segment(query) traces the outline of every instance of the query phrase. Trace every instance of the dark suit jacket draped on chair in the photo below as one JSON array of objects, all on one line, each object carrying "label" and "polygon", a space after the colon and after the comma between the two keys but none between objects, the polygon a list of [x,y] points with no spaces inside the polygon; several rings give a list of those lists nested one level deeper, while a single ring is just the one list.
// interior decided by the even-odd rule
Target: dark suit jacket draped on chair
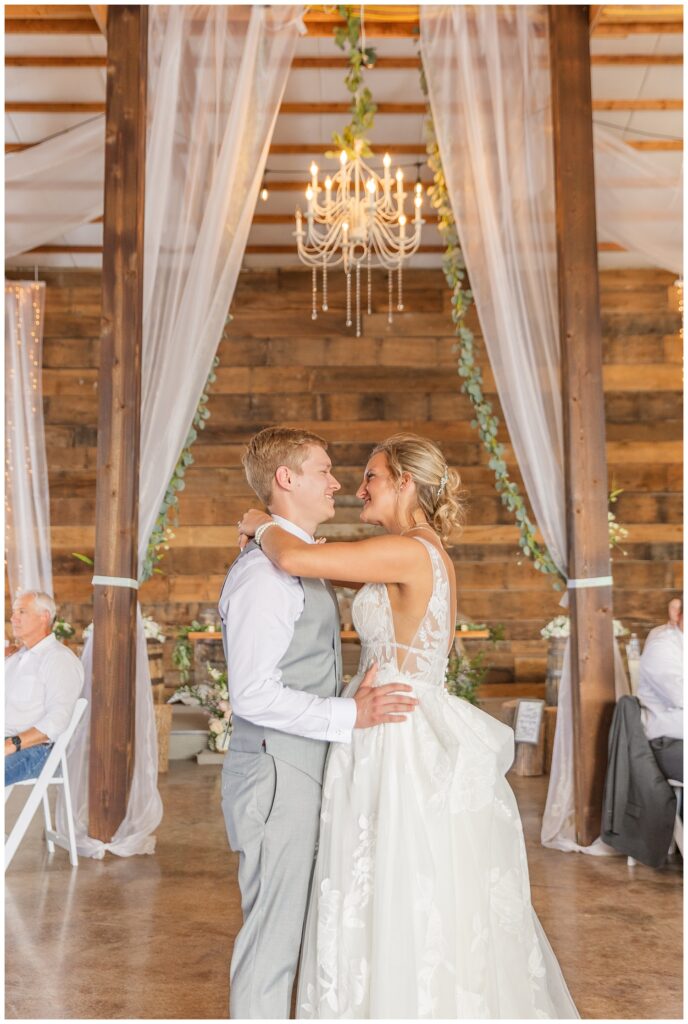
[{"label": "dark suit jacket draped on chair", "polygon": [[609,756],[604,795],[602,821],[602,839],[612,847],[648,866],[659,867],[663,865],[671,842],[676,810],[676,799],[673,791],[658,766],[642,725],[640,704],[636,697],[622,696],[617,704],[610,729],[608,752]]}]

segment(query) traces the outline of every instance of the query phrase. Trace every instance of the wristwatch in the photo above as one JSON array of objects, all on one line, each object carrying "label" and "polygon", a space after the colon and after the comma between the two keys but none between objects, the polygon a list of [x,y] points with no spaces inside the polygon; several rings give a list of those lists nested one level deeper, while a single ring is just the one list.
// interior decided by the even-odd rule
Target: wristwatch
[{"label": "wristwatch", "polygon": [[21,739],[19,735],[15,735],[10,737],[11,742],[13,743],[16,749],[16,753],[22,749],[22,743]]}]

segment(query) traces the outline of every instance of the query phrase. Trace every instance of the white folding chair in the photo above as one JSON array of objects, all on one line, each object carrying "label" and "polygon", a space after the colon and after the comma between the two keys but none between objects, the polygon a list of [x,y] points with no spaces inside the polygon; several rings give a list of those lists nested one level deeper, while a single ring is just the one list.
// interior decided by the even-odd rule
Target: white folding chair
[{"label": "white folding chair", "polygon": [[[682,800],[683,782],[677,780],[669,779],[667,781],[672,788],[676,797],[676,813],[672,838],[668,854],[672,854],[677,847],[683,857],[683,831],[682,808]],[[627,866],[632,867],[638,863],[633,857],[627,856]]]},{"label": "white folding chair", "polygon": [[[78,867],[78,861],[66,753],[68,745],[88,704],[86,698],[78,698],[70,722],[66,730],[58,737],[38,778],[26,780],[5,788],[5,803],[15,786],[30,786],[32,789],[5,843],[5,872],[9,866],[19,845],[27,830],[41,801],[44,809],[46,843],[50,853],[54,852],[56,844],[69,850],[71,866]],[[68,836],[64,837],[53,830],[48,795],[48,789],[50,785],[62,786],[64,791]],[[55,774],[61,766],[61,775]]]}]

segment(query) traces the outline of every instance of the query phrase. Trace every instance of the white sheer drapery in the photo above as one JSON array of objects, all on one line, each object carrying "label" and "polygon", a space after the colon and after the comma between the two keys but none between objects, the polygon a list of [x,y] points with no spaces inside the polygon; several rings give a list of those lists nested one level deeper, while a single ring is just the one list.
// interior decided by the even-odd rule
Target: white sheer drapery
[{"label": "white sheer drapery", "polygon": [[[508,430],[534,514],[550,554],[564,576],[567,570],[567,551],[557,286],[554,179],[547,12],[544,6],[421,6],[421,48],[431,107],[448,191],[487,349]],[[542,843],[561,849],[600,853],[611,852],[601,841],[584,848],[575,843],[573,772],[573,735],[569,644],[560,683],[558,717],[547,804],[542,827]]]},{"label": "white sheer drapery", "polygon": [[681,169],[669,174],[662,159],[653,154],[635,150],[611,131],[596,124],[593,129],[598,235],[608,241],[612,241],[641,256],[643,261],[682,275],[683,265],[682,239],[683,217],[683,186]]},{"label": "white sheer drapery", "polygon": [[103,211],[103,184],[105,119],[102,114],[23,151],[7,154],[5,158],[5,257],[9,258],[38,246],[55,240],[65,233],[102,215]]},{"label": "white sheer drapery", "polygon": [[[149,16],[149,123],[147,145],[139,517],[139,570],[171,474],[181,451],[218,345],[238,276],[271,139],[301,24],[302,7],[151,6]],[[157,755],[149,670],[139,610],[137,635],[136,736],[134,776],[127,814],[111,844],[104,844],[88,837],[88,718],[77,736],[70,762],[77,809],[78,847],[82,854],[101,858],[107,850],[120,855],[154,852],[154,831],[163,813],[156,784]],[[87,697],[91,686],[91,641],[84,652]]]},{"label": "white sheer drapery", "polygon": [[5,400],[6,404],[5,447],[6,554],[10,593],[13,598],[19,590],[39,590],[53,594],[50,531],[48,480],[45,445],[41,372],[45,295],[44,282],[8,281],[5,287]]}]

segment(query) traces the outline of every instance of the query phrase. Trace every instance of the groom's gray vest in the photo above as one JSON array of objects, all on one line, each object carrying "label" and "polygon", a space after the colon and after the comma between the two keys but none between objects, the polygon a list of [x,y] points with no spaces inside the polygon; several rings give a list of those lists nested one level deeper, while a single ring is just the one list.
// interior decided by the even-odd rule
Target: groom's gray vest
[{"label": "groom's gray vest", "polygon": [[[299,578],[304,594],[304,609],[295,624],[292,641],[278,665],[284,685],[321,697],[331,697],[339,694],[341,687],[340,619],[336,596],[331,585],[318,579]],[[304,772],[318,781],[322,780],[328,746],[326,742],[291,734],[252,723],[234,715],[229,749],[245,752],[256,752],[263,750]],[[230,568],[228,574],[241,558],[256,547],[255,541],[250,541]],[[227,659],[228,647],[226,624],[223,619],[222,626],[224,651]]]}]

